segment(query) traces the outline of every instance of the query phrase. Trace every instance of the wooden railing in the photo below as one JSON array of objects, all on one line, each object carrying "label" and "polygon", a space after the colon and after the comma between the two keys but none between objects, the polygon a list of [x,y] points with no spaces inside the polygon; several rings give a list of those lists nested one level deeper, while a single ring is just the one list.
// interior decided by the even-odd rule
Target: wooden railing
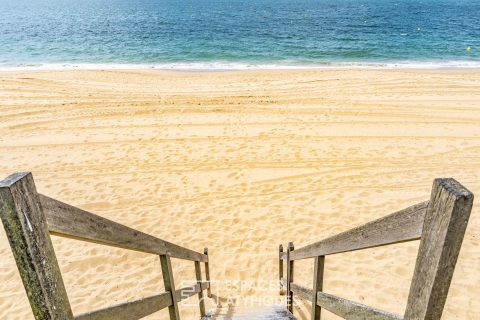
[{"label": "wooden railing", "polygon": [[[345,319],[382,319],[429,320],[440,319],[444,306],[473,203],[473,194],[454,179],[435,179],[433,185],[430,200],[415,205],[364,225],[296,250],[290,241],[286,253],[280,244],[279,251],[280,292],[286,288],[288,310],[292,311],[293,293],[312,302],[311,319],[321,319],[321,307]],[[325,256],[345,252],[410,241],[421,239],[405,313],[403,317],[323,292],[323,279]],[[313,289],[307,288],[294,283],[294,260],[314,258]],[[287,261],[286,280],[283,276],[283,261]]]},{"label": "wooden railing", "polygon": [[[43,320],[106,320],[139,319],[167,307],[171,320],[180,320],[178,302],[198,293],[200,313],[203,318],[205,314],[203,291],[206,290],[210,297],[209,257],[207,248],[203,253],[196,252],[138,231],[37,193],[32,175],[28,173],[15,173],[0,182],[0,215],[35,318]],[[164,284],[166,292],[153,296],[74,316],[68,298],[50,236],[54,235],[158,255],[160,259]],[[197,284],[176,291],[170,258],[176,258],[194,261]],[[202,281],[201,263],[205,264],[206,282]]]}]

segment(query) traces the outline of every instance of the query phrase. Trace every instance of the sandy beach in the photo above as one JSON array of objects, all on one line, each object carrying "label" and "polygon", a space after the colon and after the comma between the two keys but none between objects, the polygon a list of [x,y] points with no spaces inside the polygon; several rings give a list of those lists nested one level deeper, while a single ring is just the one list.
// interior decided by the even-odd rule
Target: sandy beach
[{"label": "sandy beach", "polygon": [[[480,70],[347,69],[221,72],[172,72],[152,70],[108,71],[30,71],[0,72],[0,174],[2,178],[16,171],[32,171],[40,192],[158,237],[198,251],[209,246],[211,279],[219,281],[219,296],[236,295],[240,304],[251,297],[278,297],[277,289],[263,290],[255,286],[238,290],[223,287],[224,281],[276,281],[278,274],[278,245],[292,240],[297,248],[428,199],[433,179],[439,177],[454,177],[480,198]],[[155,256],[53,237],[54,245],[72,306],[75,314],[163,292],[159,259]],[[403,315],[419,242],[404,244],[327,257],[324,291]],[[474,206],[442,319],[480,319],[480,204],[478,199]],[[33,318],[4,230],[0,227],[0,319],[28,320]],[[176,286],[195,277],[193,263],[174,260]],[[310,286],[313,260],[302,260],[295,265],[295,281]],[[301,304],[294,310],[298,319],[309,319],[309,304]],[[198,308],[183,306],[184,319],[198,319]],[[166,319],[168,312],[164,310],[146,319]],[[338,319],[326,311],[323,319]]]}]

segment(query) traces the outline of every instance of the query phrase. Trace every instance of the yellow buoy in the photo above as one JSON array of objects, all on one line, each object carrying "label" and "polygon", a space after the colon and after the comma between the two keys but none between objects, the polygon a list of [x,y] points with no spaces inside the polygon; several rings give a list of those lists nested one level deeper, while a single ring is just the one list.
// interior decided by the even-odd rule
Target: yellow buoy
[{"label": "yellow buoy", "polygon": [[471,47],[467,47],[466,50],[467,52],[471,52]]},{"label": "yellow buoy", "polygon": [[422,30],[418,27],[417,30],[418,32]]}]

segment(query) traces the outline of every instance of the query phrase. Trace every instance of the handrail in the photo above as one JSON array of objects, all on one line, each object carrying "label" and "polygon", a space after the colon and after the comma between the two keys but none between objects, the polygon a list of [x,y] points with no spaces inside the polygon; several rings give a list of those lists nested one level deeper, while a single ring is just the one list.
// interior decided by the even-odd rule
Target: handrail
[{"label": "handrail", "polygon": [[[283,287],[287,287],[287,307],[292,311],[293,293],[312,302],[312,320],[321,319],[321,307],[347,319],[408,320],[437,320],[441,318],[448,291],[473,204],[473,194],[454,179],[434,179],[430,199],[358,227],[301,248],[294,250],[293,243],[289,243],[287,251],[283,253],[283,246],[279,246],[280,293]],[[331,295],[323,292],[323,273],[325,256],[345,252],[410,241],[420,239],[420,245],[406,309],[404,317],[380,310],[352,301]],[[294,260],[315,258],[313,279],[314,290],[293,283]],[[283,278],[283,260],[287,265],[287,279]]]},{"label": "handrail", "polygon": [[401,316],[388,312],[371,307],[360,303],[345,299],[332,295],[322,292],[317,292],[317,305],[341,317],[348,319],[351,315],[355,315],[357,317],[361,319],[378,320],[400,320],[404,319]]},{"label": "handrail", "polygon": [[154,254],[161,255],[169,254],[173,258],[204,262],[208,262],[208,256],[174,244],[125,226],[115,222],[43,195],[39,193],[39,199],[47,221],[49,232],[54,235],[85,241]]},{"label": "handrail", "polygon": [[[133,301],[120,304],[75,316],[74,320],[103,320],[107,319],[124,320],[131,320],[140,319],[144,317],[166,308],[172,305],[171,292],[169,291],[160,294]],[[188,287],[181,288],[176,290],[175,293],[178,301],[183,300],[210,287],[208,283],[204,282],[199,286],[198,284]]]},{"label": "handrail", "polygon": [[[200,316],[205,316],[203,291],[207,290],[210,297],[210,282],[208,249],[204,248],[204,253],[196,252],[144,233],[46,196],[37,193],[32,173],[15,173],[0,182],[0,216],[30,302],[35,319],[76,320],[139,319],[164,308],[168,307],[171,320],[180,320],[178,302],[195,294],[199,296]],[[51,240],[50,235],[54,235],[159,255],[164,284],[166,292],[142,299],[113,306],[76,316],[73,315]],[[176,291],[170,258],[176,258],[194,261],[195,267],[196,284]],[[202,281],[201,262],[205,263],[206,282]]]},{"label": "handrail", "polygon": [[82,314],[75,316],[74,320],[103,320],[107,319],[128,320],[133,320],[140,319],[172,305],[171,292],[164,292],[160,294],[153,296],[130,302],[124,303]]},{"label": "handrail", "polygon": [[[424,201],[400,211],[331,237],[295,250],[290,252],[290,260],[297,260],[316,257],[369,248],[380,246],[387,245],[420,239],[425,215],[428,205],[428,201]],[[286,253],[282,255],[282,259],[286,259]]]},{"label": "handrail", "polygon": [[[381,310],[356,302],[322,292],[317,292],[316,305],[325,309],[337,315],[346,319],[351,319],[349,318],[358,319],[381,320],[402,320],[401,316]],[[305,300],[312,301],[315,294],[314,290],[308,288],[291,282],[291,290]],[[286,284],[286,279],[282,282],[282,283]]]}]

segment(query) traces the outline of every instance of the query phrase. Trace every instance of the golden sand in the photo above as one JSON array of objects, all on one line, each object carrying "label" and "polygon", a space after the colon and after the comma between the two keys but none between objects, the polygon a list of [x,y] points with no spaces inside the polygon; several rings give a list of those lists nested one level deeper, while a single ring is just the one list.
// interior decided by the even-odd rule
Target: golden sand
[{"label": "golden sand", "polygon": [[[432,180],[437,177],[453,177],[480,196],[480,70],[349,70],[204,72],[122,71],[0,72],[0,176],[6,176],[15,171],[32,171],[39,192],[200,252],[205,245],[210,248],[212,278],[216,280],[275,281],[278,276],[277,244],[293,240],[297,248],[429,198]],[[74,314],[159,293],[163,287],[158,257],[71,240],[53,238]],[[418,242],[330,256],[326,260],[325,292],[401,314],[405,308]],[[480,319],[480,206],[476,200],[444,312],[443,319]],[[4,232],[0,227],[0,319],[32,319],[31,311]],[[194,277],[194,263],[174,260],[176,286]],[[295,281],[306,285],[311,284],[312,260],[297,262]],[[277,296],[276,290],[266,293],[253,287],[240,289],[239,300],[254,296]],[[301,304],[295,312],[299,319],[308,318],[309,306]],[[197,309],[183,306],[184,319],[196,319]],[[337,319],[325,311],[325,319]]]}]

